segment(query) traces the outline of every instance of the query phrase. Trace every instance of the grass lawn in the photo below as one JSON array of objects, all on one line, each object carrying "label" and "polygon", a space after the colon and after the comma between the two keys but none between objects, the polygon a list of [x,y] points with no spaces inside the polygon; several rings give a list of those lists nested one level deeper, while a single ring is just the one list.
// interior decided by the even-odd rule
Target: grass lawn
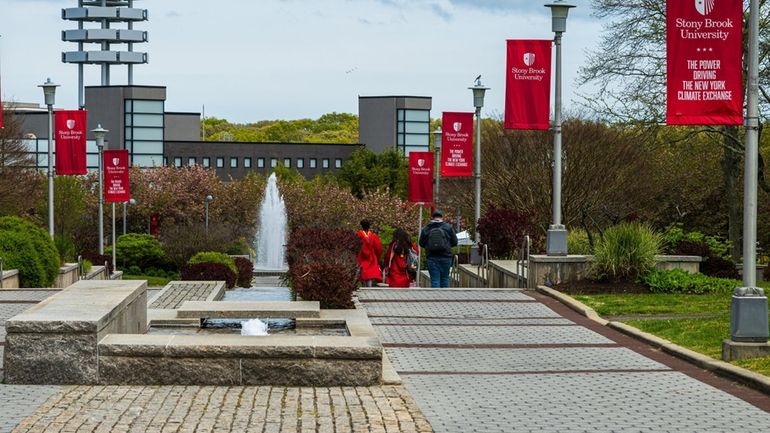
[{"label": "grass lawn", "polygon": [[171,279],[163,277],[148,276],[142,275],[130,275],[124,274],[122,278],[125,280],[147,280],[148,287],[157,286],[162,287],[169,283]]},{"label": "grass lawn", "polygon": [[671,294],[603,294],[601,295],[573,295],[574,298],[594,309],[601,316],[639,315],[650,314],[705,314],[730,313],[731,295],[693,295]]}]

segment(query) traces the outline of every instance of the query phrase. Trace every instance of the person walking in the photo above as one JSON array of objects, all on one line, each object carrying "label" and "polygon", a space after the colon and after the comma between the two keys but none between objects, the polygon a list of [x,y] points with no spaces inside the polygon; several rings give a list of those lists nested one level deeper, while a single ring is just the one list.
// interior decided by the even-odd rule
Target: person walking
[{"label": "person walking", "polygon": [[357,256],[357,260],[361,269],[360,278],[365,287],[371,287],[376,283],[381,281],[381,271],[379,265],[380,257],[382,253],[382,244],[377,234],[370,230],[370,223],[366,218],[360,222],[362,229],[357,231],[357,235],[362,241],[361,249]]},{"label": "person walking", "polygon": [[449,275],[452,264],[452,248],[458,244],[458,240],[456,235],[450,224],[443,221],[443,213],[437,209],[432,214],[432,219],[421,231],[419,238],[419,245],[426,250],[427,258],[427,266],[431,281],[431,287],[436,288],[449,288]]},{"label": "person walking", "polygon": [[385,262],[385,272],[386,276],[385,280],[389,287],[398,288],[408,288],[416,276],[417,264],[417,246],[413,243],[408,233],[398,227],[393,234],[393,240],[389,245],[384,258]]}]

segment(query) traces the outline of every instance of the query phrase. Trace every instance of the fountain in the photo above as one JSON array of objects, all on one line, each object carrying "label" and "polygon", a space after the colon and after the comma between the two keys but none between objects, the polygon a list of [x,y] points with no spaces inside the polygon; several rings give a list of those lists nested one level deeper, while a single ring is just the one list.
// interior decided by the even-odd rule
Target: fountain
[{"label": "fountain", "polygon": [[272,173],[268,180],[261,205],[259,219],[259,228],[255,242],[257,254],[255,266],[256,271],[285,271],[287,267],[285,260],[285,247],[287,235],[287,216],[285,203],[278,189],[276,174]]}]

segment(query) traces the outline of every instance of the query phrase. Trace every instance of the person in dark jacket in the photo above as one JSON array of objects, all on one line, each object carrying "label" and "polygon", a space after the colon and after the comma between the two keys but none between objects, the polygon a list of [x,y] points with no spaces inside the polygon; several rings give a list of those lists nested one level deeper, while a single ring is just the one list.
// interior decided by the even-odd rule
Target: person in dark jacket
[{"label": "person in dark jacket", "polygon": [[436,288],[449,288],[449,276],[452,263],[452,248],[458,244],[458,240],[456,235],[450,224],[443,221],[443,215],[441,211],[437,209],[432,214],[432,220],[421,230],[419,238],[419,245],[426,250],[427,260],[427,266],[431,281],[431,287]]}]

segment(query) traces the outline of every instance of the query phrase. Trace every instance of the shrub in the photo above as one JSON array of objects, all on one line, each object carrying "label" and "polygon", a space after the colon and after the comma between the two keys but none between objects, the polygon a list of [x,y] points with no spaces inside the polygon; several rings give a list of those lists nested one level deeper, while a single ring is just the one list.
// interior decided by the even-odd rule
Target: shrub
[{"label": "shrub", "polygon": [[232,258],[226,254],[218,252],[210,251],[203,251],[196,254],[188,260],[187,264],[210,263],[219,263],[224,265],[228,267],[233,273],[233,274],[237,274],[237,269],[234,262]]},{"label": "shrub", "polygon": [[229,255],[249,255],[251,252],[251,248],[249,244],[245,238],[241,237],[228,243],[224,247],[224,252]]},{"label": "shrub", "polygon": [[505,259],[513,257],[515,253],[515,249],[521,245],[526,235],[530,235],[534,239],[539,232],[532,224],[529,215],[502,208],[497,208],[490,206],[485,213],[479,220],[477,229],[480,234],[482,243],[488,245],[489,253],[492,258]]},{"label": "shrub", "polygon": [[589,241],[588,233],[584,230],[579,228],[569,230],[567,242],[569,254],[582,255],[593,255],[593,248]]},{"label": "shrub", "polygon": [[352,296],[357,287],[358,265],[353,254],[348,253],[342,254],[328,250],[316,249],[307,255],[307,259],[294,264],[290,269],[292,286],[297,295],[307,301],[319,301],[322,308],[343,309],[353,308]]},{"label": "shrub", "polygon": [[[706,275],[721,278],[731,278],[735,279],[739,278],[739,274],[733,261],[730,257],[726,248],[729,249],[729,243],[721,242],[717,238],[705,236],[697,232],[679,235],[680,229],[669,229],[669,232],[673,232],[676,236],[671,236],[667,235],[666,239],[674,239],[675,244],[668,246],[668,252],[677,255],[694,255],[703,257],[703,261],[700,266],[700,272]],[[710,242],[705,239],[711,238]],[[713,246],[716,250],[711,250]]]},{"label": "shrub", "polygon": [[142,275],[142,269],[135,265],[128,267],[127,272],[130,275]]},{"label": "shrub", "polygon": [[251,283],[253,278],[253,265],[251,261],[242,257],[234,257],[234,263],[237,269],[237,285],[240,287],[251,287]]},{"label": "shrub", "polygon": [[763,280],[766,281],[770,281],[770,266],[766,266],[768,267],[765,267],[762,274],[763,276]]},{"label": "shrub", "polygon": [[595,247],[594,261],[591,269],[598,280],[620,281],[635,281],[638,276],[646,274],[649,270],[653,269],[656,263],[656,256],[660,252],[661,236],[646,225],[639,223],[633,222],[631,223],[624,223],[611,227],[605,231],[601,240]]},{"label": "shrub", "polygon": [[50,236],[46,231],[30,222],[18,217],[1,217],[0,222],[0,233],[4,236],[0,251],[0,255],[4,260],[6,269],[18,269],[21,287],[50,287],[58,275],[60,263],[59,255],[54,243]]},{"label": "shrub", "polygon": [[76,257],[76,249],[74,243],[71,239],[57,235],[55,235],[54,239],[54,243],[58,253],[61,262],[73,262]]},{"label": "shrub", "polygon": [[[144,269],[151,266],[162,267],[164,260],[164,253],[161,245],[158,240],[150,234],[132,233],[128,233],[117,238],[116,242],[117,250],[117,259],[124,269],[134,266]],[[111,254],[111,248],[108,248],[108,254]]]},{"label": "shrub", "polygon": [[188,264],[181,267],[181,280],[190,281],[224,281],[228,289],[235,287],[236,275],[227,265],[221,263],[205,262],[200,263]]},{"label": "shrub", "polygon": [[80,255],[83,259],[88,260],[92,263],[96,264],[98,266],[102,266],[106,264],[109,273],[111,274],[114,270],[112,264],[112,259],[111,255],[105,255],[107,254],[100,255],[97,253],[86,252]]},{"label": "shrub", "polygon": [[[726,259],[730,259],[730,255],[731,243],[728,241],[716,236],[706,235],[700,232],[685,232],[680,224],[668,228],[663,236],[667,251],[672,254],[686,254],[707,256],[712,255]],[[692,244],[705,244],[708,248],[709,254],[698,254],[681,252],[680,245],[684,242],[688,242]]]},{"label": "shrub", "polygon": [[680,269],[672,270],[653,270],[644,275],[639,281],[651,288],[650,291],[654,293],[667,293],[698,294],[713,293],[726,294],[730,293],[737,287],[741,285],[740,281],[732,279],[710,277],[700,273],[694,274],[689,273]]},{"label": "shrub", "polygon": [[89,260],[82,260],[81,263],[81,271],[83,275],[86,275],[91,272],[93,265]]}]

